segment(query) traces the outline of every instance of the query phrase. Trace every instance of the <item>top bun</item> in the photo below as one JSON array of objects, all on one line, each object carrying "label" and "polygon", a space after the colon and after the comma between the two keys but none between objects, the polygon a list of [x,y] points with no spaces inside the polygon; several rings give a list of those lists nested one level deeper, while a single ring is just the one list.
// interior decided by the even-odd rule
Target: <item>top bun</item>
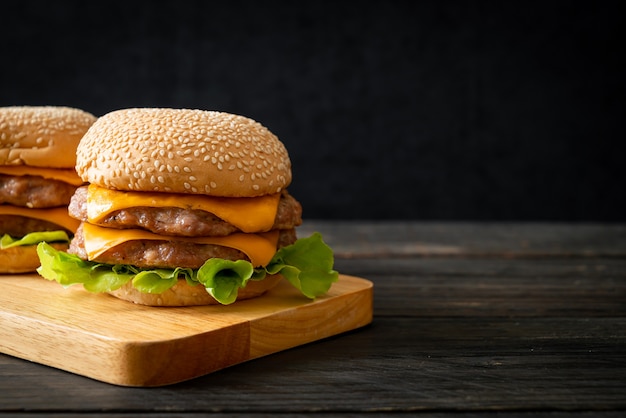
[{"label": "top bun", "polygon": [[76,171],[84,181],[106,188],[129,191],[151,191],[196,194],[230,197],[253,197],[280,192],[291,183],[291,163],[284,145],[266,128],[252,119],[224,112],[183,109],[147,108],[134,108],[114,111],[99,118],[81,140],[77,150]]},{"label": "top bun", "polygon": [[51,168],[74,168],[76,160],[75,150],[80,140],[89,127],[95,122],[96,117],[90,113],[74,108],[50,106],[14,106],[12,107],[0,107],[0,165],[22,165]]}]

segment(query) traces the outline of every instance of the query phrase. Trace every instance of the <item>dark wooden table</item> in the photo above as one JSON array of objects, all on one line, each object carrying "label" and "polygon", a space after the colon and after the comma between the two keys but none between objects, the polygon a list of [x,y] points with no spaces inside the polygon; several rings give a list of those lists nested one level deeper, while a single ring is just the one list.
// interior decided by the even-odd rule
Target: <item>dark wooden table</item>
[{"label": "dark wooden table", "polygon": [[383,416],[406,413],[426,417],[473,417],[477,416],[536,417],[626,417],[626,225],[570,224],[309,222],[300,228],[301,237],[318,229],[336,252],[336,268],[343,273],[363,277],[374,282],[374,321],[367,327],[225,369],[197,379],[161,388],[132,388],[115,386],[5,355],[0,354],[0,413],[23,417],[40,415],[117,417],[134,416],[169,417],[212,413],[219,416]]}]

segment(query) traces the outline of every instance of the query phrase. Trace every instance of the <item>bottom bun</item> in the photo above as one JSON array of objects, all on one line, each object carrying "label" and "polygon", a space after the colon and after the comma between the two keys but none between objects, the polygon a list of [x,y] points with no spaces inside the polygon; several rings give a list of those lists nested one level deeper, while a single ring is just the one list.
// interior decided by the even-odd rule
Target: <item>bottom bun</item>
[{"label": "bottom bun", "polygon": [[[120,299],[142,305],[153,306],[190,306],[213,305],[220,304],[206,290],[202,285],[193,286],[188,284],[185,279],[179,279],[177,283],[171,288],[160,294],[144,293],[133,287],[130,281],[117,290],[108,293],[113,296]],[[283,277],[281,274],[275,275],[268,275],[265,279],[258,281],[249,280],[245,288],[238,290],[237,301],[241,300],[254,298],[260,296],[277,285]]]},{"label": "bottom bun", "polygon": [[[37,245],[29,245],[27,246],[18,246],[0,250],[0,274],[21,273],[28,273],[35,272],[40,265],[40,261],[37,254]],[[60,251],[65,251],[69,248],[67,243],[50,243],[51,246]]]}]

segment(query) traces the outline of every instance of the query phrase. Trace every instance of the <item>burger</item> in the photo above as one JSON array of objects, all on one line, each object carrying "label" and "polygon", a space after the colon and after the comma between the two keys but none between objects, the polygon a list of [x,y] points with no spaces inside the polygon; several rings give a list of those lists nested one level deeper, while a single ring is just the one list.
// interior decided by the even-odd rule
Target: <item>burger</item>
[{"label": "burger", "polygon": [[77,284],[92,292],[103,292],[127,301],[149,306],[175,306],[229,304],[239,300],[259,297],[285,279],[311,298],[324,294],[339,275],[333,268],[333,253],[318,233],[298,240],[295,229],[302,223],[302,205],[286,191],[292,180],[291,162],[284,144],[263,125],[247,117],[222,112],[191,109],[134,108],[117,110],[100,117],[83,136],[77,148],[76,172],[87,185],[78,188],[72,197],[68,213],[81,223],[67,251],[59,251],[44,243],[37,248],[42,267],[37,270],[43,277],[66,286]]},{"label": "burger", "polygon": [[75,108],[51,106],[15,106],[0,108],[0,274],[34,272],[39,265],[35,246],[42,240],[59,250],[67,249],[69,240],[80,223],[68,215],[67,207],[74,192],[83,182],[75,171],[75,155],[77,146],[83,135],[96,119],[94,115]]}]

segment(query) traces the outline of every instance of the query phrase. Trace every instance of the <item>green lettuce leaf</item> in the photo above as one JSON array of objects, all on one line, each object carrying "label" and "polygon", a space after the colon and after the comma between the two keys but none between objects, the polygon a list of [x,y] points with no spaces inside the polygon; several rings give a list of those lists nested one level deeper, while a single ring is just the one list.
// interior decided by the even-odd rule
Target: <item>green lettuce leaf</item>
[{"label": "green lettuce leaf", "polygon": [[239,288],[243,288],[252,275],[254,270],[251,263],[244,260],[240,260],[234,261],[215,258],[208,260],[198,271],[197,278],[199,282],[203,284],[211,296],[223,304],[228,304],[232,303],[236,300]]},{"label": "green lettuce leaf", "polygon": [[327,292],[332,284],[338,279],[338,272],[333,270],[334,258],[332,250],[324,243],[320,234],[316,232],[308,238],[301,239],[292,245],[279,249],[276,254],[265,269],[270,274],[282,274],[289,282],[306,296],[313,299]]},{"label": "green lettuce leaf", "polygon": [[307,297],[313,299],[327,292],[330,287],[338,278],[338,272],[333,270],[334,259],[332,251],[323,241],[319,233],[314,233],[311,237],[300,239],[290,246],[280,248],[266,268],[254,268],[250,262],[242,260],[234,261],[219,259],[210,259],[197,270],[179,268],[173,269],[141,269],[127,265],[111,265],[81,260],[78,256],[57,250],[45,242],[39,243],[37,249],[41,264],[37,271],[46,279],[56,281],[65,287],[76,284],[82,284],[86,290],[93,292],[107,292],[117,289],[132,280],[132,286],[145,293],[161,293],[173,286],[182,277],[191,285],[201,285],[221,304],[230,304],[236,300],[239,289],[245,287],[249,280],[262,280],[268,274],[281,274]]},{"label": "green lettuce leaf", "polygon": [[115,268],[118,266],[112,266],[82,260],[78,256],[57,250],[45,242],[40,242],[37,247],[37,253],[40,260],[40,266],[37,270],[40,275],[46,279],[56,281],[65,287],[76,284],[82,284],[84,288],[92,292],[104,292],[117,289],[132,279],[136,272],[125,269]]},{"label": "green lettuce leaf", "polygon": [[189,269],[176,268],[178,269],[167,269],[145,270],[138,271],[134,276],[132,280],[133,286],[144,293],[152,293],[157,294],[162,293],[170,288],[176,283],[180,276],[190,279],[193,277],[193,271]]},{"label": "green lettuce leaf", "polygon": [[20,238],[14,238],[7,234],[4,234],[0,240],[0,249],[5,249],[13,247],[35,245],[41,242],[69,242],[69,235],[64,231],[59,230],[55,231],[46,231],[29,233]]}]

